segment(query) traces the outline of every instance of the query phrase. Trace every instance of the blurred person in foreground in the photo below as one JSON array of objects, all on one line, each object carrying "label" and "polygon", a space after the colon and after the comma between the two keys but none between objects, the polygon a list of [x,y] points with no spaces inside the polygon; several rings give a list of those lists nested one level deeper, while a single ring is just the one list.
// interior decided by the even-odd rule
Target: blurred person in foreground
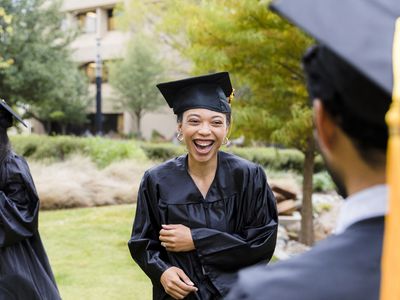
[{"label": "blurred person in foreground", "polygon": [[135,220],[129,246],[132,257],[150,278],[153,284],[153,299],[219,299],[226,294],[237,278],[238,269],[259,263],[266,264],[271,257],[275,247],[278,221],[275,200],[262,167],[231,154],[219,150],[222,144],[226,144],[231,120],[230,96],[233,92],[228,72],[220,72],[156,85],[177,116],[178,126],[178,139],[186,144],[188,153],[165,162],[145,172],[140,186]]},{"label": "blurred person in foreground", "polygon": [[28,165],[24,159],[13,152],[8,138],[7,129],[13,126],[14,119],[20,122],[26,126],[22,119],[7,105],[5,101],[0,99],[0,289],[11,278],[18,278],[23,284],[17,286],[21,291],[11,291],[10,287],[18,288],[14,285],[7,285],[7,289],[16,295],[24,290],[34,290],[30,297],[24,299],[33,299],[52,300],[61,299],[55,281],[49,262],[38,231],[39,200]]},{"label": "blurred person in foreground", "polygon": [[2,276],[0,280],[0,300],[42,300],[35,289],[33,284],[20,275],[13,274],[13,275]]},{"label": "blurred person in foreground", "polygon": [[303,255],[265,267],[250,268],[240,272],[238,281],[226,299],[256,299],[305,300],[315,299],[334,300],[376,300],[380,297],[382,243],[384,234],[384,217],[387,210],[388,188],[386,182],[386,154],[388,138],[388,129],[384,118],[390,106],[393,82],[392,73],[392,52],[395,23],[400,14],[400,0],[345,1],[329,0],[283,0],[273,2],[272,8],[315,37],[320,43],[307,51],[303,59],[309,93],[312,100],[316,140],[331,175],[345,201],[339,216],[335,234],[320,243]]}]

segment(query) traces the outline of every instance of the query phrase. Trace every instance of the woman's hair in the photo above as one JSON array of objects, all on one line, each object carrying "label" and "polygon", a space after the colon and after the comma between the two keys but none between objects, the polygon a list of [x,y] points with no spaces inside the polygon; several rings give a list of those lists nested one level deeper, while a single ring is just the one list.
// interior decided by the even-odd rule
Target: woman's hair
[{"label": "woman's hair", "polygon": [[11,148],[7,132],[7,129],[0,126],[0,163],[2,163],[5,158],[10,150]]},{"label": "woman's hair", "polygon": [[0,108],[0,127],[6,129],[12,126],[13,124],[13,118],[11,114],[9,112],[2,108]]},{"label": "woman's hair", "polygon": [[13,118],[11,114],[7,112],[3,109],[0,109],[0,163],[2,162],[7,155],[10,150],[11,146],[10,145],[8,136],[7,132],[7,128],[11,127],[13,123]]},{"label": "woman's hair", "polygon": [[[226,117],[227,127],[229,127],[231,122],[231,113],[223,113]],[[184,112],[177,114],[177,123],[181,123],[183,119],[183,114]]]}]

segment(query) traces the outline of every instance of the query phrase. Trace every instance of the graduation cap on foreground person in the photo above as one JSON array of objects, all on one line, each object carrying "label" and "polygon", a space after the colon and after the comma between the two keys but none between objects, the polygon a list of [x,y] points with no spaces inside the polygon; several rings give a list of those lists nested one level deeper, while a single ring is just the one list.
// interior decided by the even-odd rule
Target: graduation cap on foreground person
[{"label": "graduation cap on foreground person", "polygon": [[[389,186],[389,211],[385,218],[385,231],[382,264],[381,293],[381,299],[400,299],[400,286],[398,282],[400,275],[400,163],[400,0],[394,0],[283,0],[276,0],[271,5],[271,9],[275,11],[307,32],[334,53],[369,79],[371,84],[375,84],[381,87],[387,94],[392,95],[392,103],[386,115],[386,119],[389,129],[387,164],[387,182]],[[368,107],[372,103],[363,103],[361,99],[356,99],[354,103],[348,103],[348,108],[357,111],[369,121],[374,122],[374,117]],[[379,111],[374,114],[379,118],[383,119],[383,115]],[[356,87],[360,92],[364,87]],[[339,81],[339,85],[344,83]]]},{"label": "graduation cap on foreground person", "polygon": [[230,103],[233,97],[233,90],[228,72],[220,72],[201,76],[188,78],[180,80],[157,84],[157,87],[167,102],[170,108],[172,108],[175,114],[179,114],[189,109],[196,108],[203,108],[212,110],[218,112],[227,113],[231,112]]},{"label": "graduation cap on foreground person", "polygon": [[3,111],[8,114],[13,118],[20,122],[21,123],[26,127],[27,127],[27,125],[17,113],[11,109],[11,107],[4,101],[6,100],[0,99],[0,112]]}]

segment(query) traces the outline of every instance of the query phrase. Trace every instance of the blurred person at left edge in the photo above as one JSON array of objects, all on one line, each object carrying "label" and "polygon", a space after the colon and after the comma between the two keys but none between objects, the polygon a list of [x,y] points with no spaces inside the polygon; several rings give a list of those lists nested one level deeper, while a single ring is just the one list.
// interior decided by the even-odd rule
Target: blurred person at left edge
[{"label": "blurred person at left edge", "polygon": [[165,162],[147,171],[144,175],[139,190],[136,214],[129,246],[132,257],[150,278],[153,285],[153,299],[219,299],[225,296],[237,278],[237,271],[241,268],[259,263],[267,263],[271,257],[275,247],[278,221],[275,200],[262,167],[231,154],[219,150],[222,144],[226,144],[231,120],[230,100],[233,92],[228,72],[212,74],[159,84],[157,86],[176,115],[178,124],[178,139],[186,144],[188,153]]},{"label": "blurred person at left edge", "polygon": [[61,299],[47,256],[39,235],[38,227],[39,200],[27,162],[12,151],[7,133],[7,129],[13,126],[14,119],[26,126],[22,119],[9,107],[5,101],[0,99],[0,285],[7,278],[18,277],[24,282],[24,286],[20,285],[17,289],[24,289],[34,291],[27,300],[33,299],[52,300]]}]

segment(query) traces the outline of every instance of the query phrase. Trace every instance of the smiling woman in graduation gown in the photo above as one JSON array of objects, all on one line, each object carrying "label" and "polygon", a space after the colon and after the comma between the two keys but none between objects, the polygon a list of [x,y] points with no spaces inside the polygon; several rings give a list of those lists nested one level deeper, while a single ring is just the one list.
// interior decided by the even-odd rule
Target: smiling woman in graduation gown
[{"label": "smiling woman in graduation gown", "polygon": [[[229,120],[230,108],[227,98],[232,92],[228,73],[217,73],[158,85],[158,87],[178,117],[178,122],[195,122],[185,131],[193,130],[193,141],[185,140],[189,153],[168,161],[147,171],[143,177],[139,190],[136,214],[129,246],[131,255],[153,282],[153,299],[171,299],[160,280],[165,271],[174,266],[185,273],[179,278],[189,285],[193,285],[197,289],[185,294],[186,299],[219,299],[226,294],[237,277],[236,272],[241,268],[258,263],[267,263],[271,257],[275,248],[277,228],[277,214],[274,197],[268,185],[263,169],[259,166],[236,156],[218,150],[218,138],[213,139],[208,132],[200,132],[205,117],[209,112],[211,117],[219,121],[214,112],[227,114]],[[193,161],[198,162],[201,156],[194,154],[193,146],[201,153],[207,140],[212,140],[217,148],[210,159],[216,161],[216,167],[206,193],[202,192],[191,168]],[[189,228],[193,246],[190,250],[176,250],[161,241],[170,242],[163,236],[178,226]],[[182,120],[182,113],[193,111],[194,119],[187,119]],[[211,133],[216,132],[220,129],[211,128]],[[173,237],[178,241],[182,238],[177,235]],[[187,144],[197,142],[196,146]]]},{"label": "smiling woman in graduation gown", "polygon": [[10,148],[7,135],[7,128],[12,126],[13,118],[23,122],[9,107],[4,101],[0,99],[0,279],[16,276],[26,283],[24,288],[32,290],[38,295],[31,295],[31,299],[55,300],[60,298],[53,274],[49,264],[48,259],[40,238],[38,227],[39,199],[26,161],[21,157],[15,154]]}]

